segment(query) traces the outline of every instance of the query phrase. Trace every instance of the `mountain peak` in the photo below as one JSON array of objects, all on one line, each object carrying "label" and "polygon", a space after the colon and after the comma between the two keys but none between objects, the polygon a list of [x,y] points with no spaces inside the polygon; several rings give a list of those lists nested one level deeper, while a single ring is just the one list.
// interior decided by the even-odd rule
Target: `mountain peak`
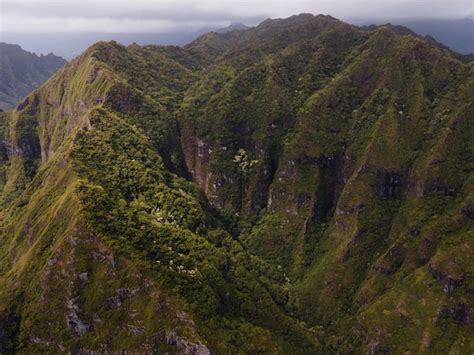
[{"label": "mountain peak", "polygon": [[216,31],[218,33],[225,33],[233,31],[244,31],[250,28],[250,27],[242,23],[234,22],[228,26],[224,28],[222,28]]},{"label": "mountain peak", "polygon": [[155,353],[267,353],[271,354],[328,353],[472,353],[473,345],[465,340],[472,336],[473,238],[474,197],[472,152],[474,71],[450,52],[432,45],[429,40],[387,26],[363,31],[329,16],[302,14],[290,18],[269,20],[247,30],[205,34],[186,47],[124,45],[101,41],[67,64],[11,113],[0,112],[0,352],[13,353]]}]

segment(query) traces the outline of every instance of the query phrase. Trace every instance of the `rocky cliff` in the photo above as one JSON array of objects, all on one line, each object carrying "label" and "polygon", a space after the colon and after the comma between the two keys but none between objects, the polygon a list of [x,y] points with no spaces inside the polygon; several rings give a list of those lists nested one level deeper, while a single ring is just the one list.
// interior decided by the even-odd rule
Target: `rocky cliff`
[{"label": "rocky cliff", "polygon": [[206,34],[184,48],[98,43],[67,65],[12,112],[0,116],[2,138],[0,172],[2,189],[0,275],[0,349],[4,352],[121,352],[233,353],[416,352],[470,352],[473,348],[473,177],[474,66],[433,42],[384,27],[361,30],[330,17],[305,14],[286,19],[270,20],[244,31]]}]

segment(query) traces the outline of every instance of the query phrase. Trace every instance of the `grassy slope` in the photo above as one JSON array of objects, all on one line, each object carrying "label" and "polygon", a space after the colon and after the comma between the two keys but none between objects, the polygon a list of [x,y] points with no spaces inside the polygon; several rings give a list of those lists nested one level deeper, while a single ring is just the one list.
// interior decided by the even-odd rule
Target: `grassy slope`
[{"label": "grassy slope", "polygon": [[[290,293],[297,313],[311,324],[326,326],[330,334],[349,335],[349,348],[358,342],[389,349],[420,351],[465,351],[473,346],[469,342],[472,306],[469,296],[473,265],[466,252],[472,249],[472,136],[472,64],[464,65],[444,50],[411,36],[398,36],[384,27],[368,34],[343,25],[321,30],[311,40],[294,43],[279,51],[273,47],[269,54],[241,51],[237,59],[225,54],[210,73],[189,89],[181,110],[183,148],[195,179],[207,193],[211,203],[232,213],[241,213],[240,237],[251,251],[286,270],[293,283]],[[234,160],[242,148],[257,163],[244,172]],[[341,350],[346,342],[336,336],[327,342]],[[422,290],[432,288],[426,299],[413,303]],[[200,142],[206,151],[196,151],[189,142]],[[447,325],[451,329],[443,338],[442,331]],[[302,31],[301,23],[289,31]],[[355,324],[361,324],[353,332],[347,329]],[[255,212],[262,216],[255,222]],[[416,278],[418,286],[411,288]],[[448,289],[451,282],[456,290]]]},{"label": "grassy slope", "polygon": [[[365,33],[329,17],[304,15],[284,20],[269,21],[242,34],[206,35],[186,48],[123,46],[113,43],[99,43],[69,65],[25,101],[15,113],[2,115],[2,133],[13,143],[13,154],[3,158],[3,197],[2,238],[7,246],[1,258],[3,292],[0,296],[2,325],[12,335],[0,343],[26,352],[41,349],[139,349],[154,349],[165,346],[167,335],[174,330],[189,341],[206,343],[212,350],[250,353],[318,351],[320,341],[326,349],[344,352],[356,349],[426,352],[469,351],[474,345],[467,340],[472,336],[472,203],[472,118],[473,66],[460,63],[450,53],[410,36],[398,36],[384,28]],[[40,315],[55,302],[57,311],[47,328],[55,331],[50,338],[40,330],[47,320]],[[64,327],[64,318],[76,307],[80,322]],[[198,189],[182,177],[193,179],[206,194],[212,208]]]},{"label": "grassy slope", "polygon": [[[286,352],[302,345],[311,348],[319,346],[315,336],[285,314],[281,306],[286,298],[273,279],[280,277],[265,264],[248,256],[238,244],[215,221],[198,189],[185,180],[174,175],[166,169],[166,163],[178,170],[168,150],[162,159],[158,154],[177,134],[166,109],[146,88],[135,88],[110,70],[118,63],[101,62],[98,55],[117,50],[126,55],[128,49],[112,44],[99,44],[65,68],[38,91],[32,94],[9,119],[5,135],[15,149],[6,162],[5,207],[2,213],[2,243],[7,246],[2,255],[2,292],[0,296],[2,327],[8,330],[2,340],[3,349],[23,352],[74,349],[144,350],[163,349],[183,351],[183,342],[168,347],[173,331],[192,345],[204,341],[210,348],[249,352],[261,351]],[[163,80],[158,68],[156,80]],[[258,278],[252,272],[261,267]],[[55,312],[46,312],[51,306]]]}]

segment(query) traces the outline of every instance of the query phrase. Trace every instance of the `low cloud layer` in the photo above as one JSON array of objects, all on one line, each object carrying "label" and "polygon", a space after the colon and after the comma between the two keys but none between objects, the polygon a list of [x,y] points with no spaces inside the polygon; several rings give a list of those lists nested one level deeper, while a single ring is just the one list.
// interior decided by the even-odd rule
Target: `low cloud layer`
[{"label": "low cloud layer", "polygon": [[303,12],[330,14],[341,19],[376,18],[388,19],[393,18],[421,17],[434,18],[465,18],[473,16],[472,0],[315,0],[288,0],[218,1],[214,0],[136,1],[88,0],[84,1],[66,0],[59,1],[45,0],[30,1],[16,0],[0,0],[0,31],[5,32],[159,32],[182,30],[190,31],[208,27],[224,26],[232,22],[242,22],[248,24],[255,24],[268,17],[284,17]]}]

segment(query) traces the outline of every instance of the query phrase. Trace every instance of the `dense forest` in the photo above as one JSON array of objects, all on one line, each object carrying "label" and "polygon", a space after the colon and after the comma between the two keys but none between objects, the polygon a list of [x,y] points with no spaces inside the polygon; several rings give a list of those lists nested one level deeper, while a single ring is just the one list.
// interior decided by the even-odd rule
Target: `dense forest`
[{"label": "dense forest", "polygon": [[341,353],[472,353],[474,346],[474,63],[432,40],[389,26],[358,28],[329,16],[304,14],[284,19],[267,20],[256,27],[220,33],[206,33],[185,47],[122,45],[115,42],[99,42],[64,67],[11,111],[0,114],[0,353],[151,353],[218,354],[229,353],[314,354]]}]

